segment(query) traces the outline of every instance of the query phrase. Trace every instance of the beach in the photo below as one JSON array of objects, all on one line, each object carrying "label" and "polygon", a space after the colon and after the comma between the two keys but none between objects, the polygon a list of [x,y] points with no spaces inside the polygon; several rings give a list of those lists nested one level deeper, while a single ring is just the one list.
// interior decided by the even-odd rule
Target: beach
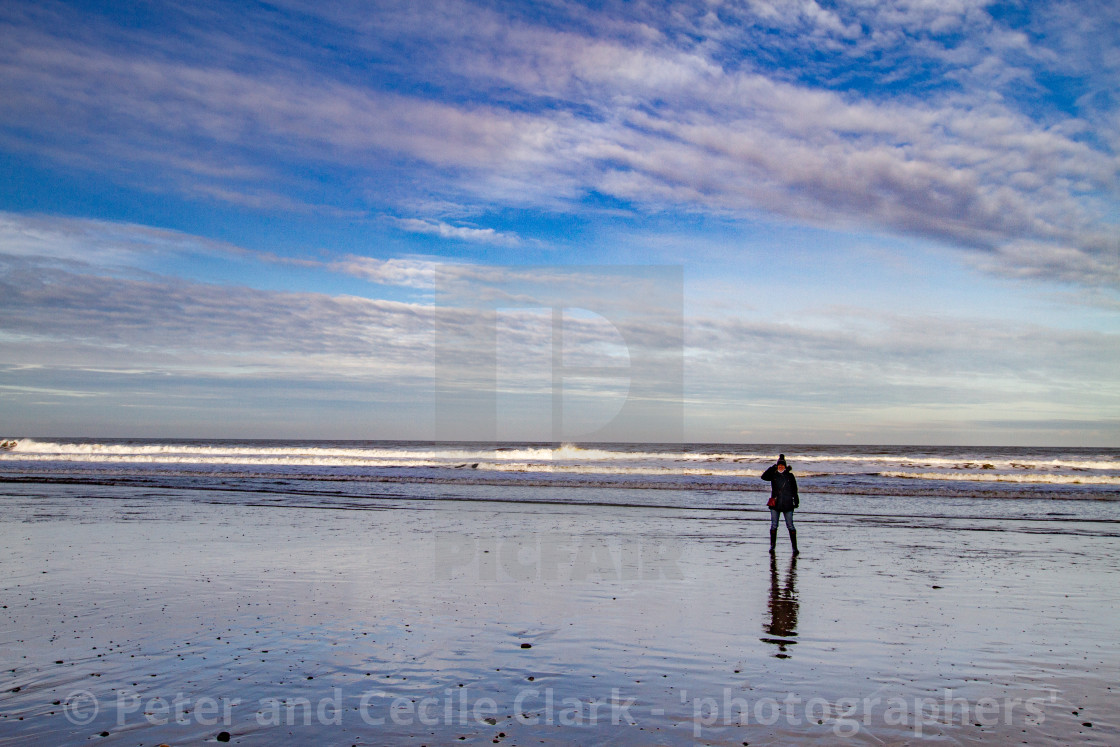
[{"label": "beach", "polygon": [[0,30],[0,747],[579,745],[583,747],[986,745],[1120,745],[1120,1],[754,0],[288,0],[260,2],[1,0]]},{"label": "beach", "polygon": [[227,741],[237,744],[869,744],[1116,744],[1120,739],[1117,701],[1120,532],[1109,501],[1068,501],[1061,520],[986,508],[969,513],[948,500],[942,513],[861,512],[858,496],[804,497],[797,517],[801,555],[794,561],[783,527],[772,562],[761,486],[666,502],[667,491],[632,489],[624,502],[607,489],[352,481],[334,493],[282,480],[206,478],[113,480],[19,474],[9,470],[0,486],[4,624],[0,686],[0,744],[163,744]]}]

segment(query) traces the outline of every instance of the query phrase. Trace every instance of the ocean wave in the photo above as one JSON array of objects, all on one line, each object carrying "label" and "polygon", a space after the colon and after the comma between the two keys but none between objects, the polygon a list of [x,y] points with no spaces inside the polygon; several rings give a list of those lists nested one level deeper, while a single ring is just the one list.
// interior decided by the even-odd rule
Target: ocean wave
[{"label": "ocean wave", "polygon": [[[425,442],[237,441],[174,441],[54,439],[0,439],[0,476],[68,471],[79,478],[116,469],[184,476],[266,474],[275,479],[424,482],[562,487],[676,488],[686,490],[764,491],[768,486],[757,478],[774,457],[757,445],[738,447],[703,444],[664,445],[638,444],[486,444]],[[927,494],[977,498],[982,491],[1008,494],[1047,491],[1062,495],[1080,493],[1089,498],[1113,500],[1120,484],[1120,450],[1087,450],[939,447],[867,447],[864,454],[857,448],[821,446],[787,450],[804,492]]]},{"label": "ocean wave", "polygon": [[[666,449],[658,451],[563,444],[559,446],[514,445],[493,447],[373,446],[331,446],[308,444],[262,445],[247,443],[112,443],[42,440],[23,438],[0,441],[0,458],[43,456],[76,461],[83,457],[160,458],[187,461],[194,456],[202,461],[266,459],[294,464],[323,463],[330,459],[356,460],[371,464],[409,466],[461,462],[558,464],[629,463],[643,469],[646,465],[751,464],[751,468],[741,468],[746,475],[773,462],[773,453],[694,449],[686,451]],[[1050,472],[1120,470],[1120,458],[1078,458],[1071,455],[1044,459],[1027,455],[967,454],[938,455],[921,448],[895,447],[902,453],[875,453],[787,454],[787,458],[793,466],[811,465],[812,471],[797,470],[798,476],[875,471],[884,466],[920,470]]]},{"label": "ocean wave", "polygon": [[[11,439],[7,453],[23,455],[106,455],[139,456],[184,455],[246,457],[302,458],[343,457],[366,459],[438,460],[455,461],[487,459],[494,460],[517,460],[534,459],[587,461],[668,459],[678,461],[712,460],[722,458],[741,460],[745,455],[717,455],[702,453],[680,453],[617,451],[566,444],[557,447],[539,446],[431,449],[432,448],[328,447],[309,445],[271,446],[219,444],[203,445],[170,443],[148,444],[115,443],[84,443],[27,439]],[[772,460],[773,456],[759,456],[758,461]]]},{"label": "ocean wave", "polygon": [[[698,475],[729,478],[759,478],[759,469],[718,468],[672,465],[617,465],[571,464],[544,462],[501,462],[442,460],[419,458],[400,458],[386,459],[369,456],[280,455],[264,456],[258,453],[244,455],[153,453],[139,454],[117,453],[44,454],[19,452],[0,456],[0,461],[19,462],[62,462],[84,464],[226,465],[292,467],[328,467],[373,469],[382,468],[435,468],[468,469],[490,472],[584,474],[591,475],[646,475],[683,476]],[[813,477],[807,473],[799,477]]]},{"label": "ocean wave", "polygon": [[1035,473],[1021,474],[994,473],[990,472],[954,473],[930,472],[920,473],[897,471],[887,471],[878,473],[881,477],[921,480],[963,482],[992,482],[1029,483],[1063,485],[1120,485],[1120,475],[1097,475],[1039,474]]}]

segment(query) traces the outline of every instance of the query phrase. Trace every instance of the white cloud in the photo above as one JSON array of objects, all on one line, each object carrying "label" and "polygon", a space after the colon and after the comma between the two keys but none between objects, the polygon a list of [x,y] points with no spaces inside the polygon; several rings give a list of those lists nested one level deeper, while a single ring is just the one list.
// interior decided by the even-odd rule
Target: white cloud
[{"label": "white cloud", "polygon": [[20,214],[0,211],[0,256],[17,257],[39,262],[52,261],[72,267],[96,268],[109,272],[140,270],[155,270],[171,256],[229,259],[325,270],[360,278],[382,285],[430,289],[436,262],[428,259],[398,258],[381,259],[346,254],[336,259],[312,259],[251,249],[182,232],[143,225],[81,218]]},{"label": "white cloud", "polygon": [[439,236],[443,238],[513,247],[521,246],[523,242],[516,234],[505,232],[500,232],[492,228],[478,228],[466,226],[457,226],[438,220],[411,218],[400,218],[392,220],[394,224],[403,230],[414,233]]},{"label": "white cloud", "polygon": [[431,261],[402,258],[380,259],[350,255],[338,260],[327,262],[325,266],[330,270],[369,280],[379,284],[431,289],[436,263]]},{"label": "white cloud", "polygon": [[[303,406],[321,396],[364,403],[376,397],[416,411],[430,391],[435,362],[435,327],[438,320],[467,342],[485,331],[487,304],[541,306],[537,289],[563,287],[571,307],[619,292],[628,275],[560,268],[505,268],[438,264],[421,259],[380,260],[351,256],[322,263],[328,269],[403,287],[426,287],[440,270],[471,293],[468,304],[435,306],[308,292],[282,292],[195,282],[149,274],[139,277],[106,275],[102,264],[69,261],[81,253],[81,241],[52,252],[50,220],[35,218],[41,244],[0,258],[0,344],[7,403],[33,391],[47,402],[66,392],[90,393],[89,400],[151,402],[153,407],[171,408],[166,389],[182,404],[207,413],[237,397],[238,386],[258,393],[278,387]],[[952,418],[977,420],[1022,416],[1115,419],[1120,411],[1120,346],[1115,335],[988,319],[874,314],[857,308],[830,308],[817,317],[782,323],[700,316],[686,320],[684,355],[689,413],[730,422],[752,408],[776,402],[794,419],[822,427],[842,421],[863,430],[906,412],[904,423],[952,411]],[[566,362],[626,362],[618,336],[664,352],[664,319],[638,305],[622,305],[610,322],[588,315],[565,321]],[[550,358],[550,316],[516,309],[503,315],[503,364],[510,370],[544,370]],[[188,236],[134,227],[64,221],[59,240],[88,232],[96,244],[104,234],[149,236],[173,246],[191,245]],[[493,386],[492,372],[465,370],[458,373],[465,385]],[[1073,260],[1041,254],[1028,259],[1037,266],[1073,267]],[[641,300],[643,278],[633,277],[627,293]]]},{"label": "white cloud", "polygon": [[171,230],[136,224],[81,218],[0,212],[0,254],[22,257],[56,260],[93,265],[120,267],[135,267],[145,260],[176,253],[213,256],[218,255],[244,256],[252,253],[231,244]]},{"label": "white cloud", "polygon": [[0,265],[0,308],[6,333],[17,337],[5,342],[6,362],[72,366],[172,370],[238,370],[244,373],[281,372],[290,375],[384,378],[405,374],[415,376],[430,368],[432,316],[431,306],[313,293],[274,292],[154,277],[141,280],[85,274],[45,266],[33,260],[9,258]]},{"label": "white cloud", "polygon": [[[335,42],[358,53],[369,50],[392,58],[394,44],[426,50],[400,72],[428,95],[371,87],[369,80],[317,68],[310,59],[278,61],[267,37],[201,37],[198,50],[170,41],[164,55],[147,53],[164,41],[117,29],[121,39],[138,38],[142,54],[98,43],[96,37],[61,38],[48,29],[8,27],[8,50],[0,55],[0,92],[9,104],[0,113],[6,144],[113,171],[128,180],[162,167],[161,186],[266,209],[315,208],[305,174],[309,169],[334,177],[353,168],[389,181],[385,200],[411,201],[417,179],[437,197],[489,207],[536,207],[580,211],[579,199],[594,190],[648,210],[711,210],[742,217],[762,213],[831,226],[858,226],[936,238],[996,257],[1009,275],[1033,266],[1017,245],[1072,247],[1098,265],[1116,264],[1099,237],[1117,233],[1115,209],[1120,192],[1120,123],[1112,110],[1087,109],[1085,118],[1048,110],[1042,115],[1015,103],[1016,85],[1037,80],[1056,59],[1097,87],[1118,69],[1111,61],[1096,73],[1080,60],[1072,32],[1052,39],[1000,25],[979,2],[820,5],[812,0],[784,4],[759,1],[740,6],[606,5],[599,15],[561,2],[555,11],[571,23],[551,27],[458,2],[424,5],[298,7],[337,22]],[[777,59],[827,39],[839,68],[863,70],[872,80],[846,90],[830,90],[826,68],[815,83],[752,61],[750,50]],[[424,218],[401,218],[398,228],[457,240],[518,247],[527,240],[509,232]],[[899,74],[935,87],[927,95],[888,96],[873,80]],[[755,37],[753,24],[812,29],[814,40],[805,43],[797,34]],[[913,69],[880,71],[868,60],[883,51]],[[256,56],[269,65],[235,65],[233,60]],[[942,78],[955,78],[959,89],[944,88]],[[1040,11],[1037,23],[1058,24]]]},{"label": "white cloud", "polygon": [[1096,254],[1074,247],[1026,241],[1012,243],[1001,246],[990,255],[977,254],[970,257],[970,261],[979,268],[987,272],[1018,278],[1038,278],[1078,285],[1111,288],[1120,287],[1120,239],[1112,238],[1113,251]]}]

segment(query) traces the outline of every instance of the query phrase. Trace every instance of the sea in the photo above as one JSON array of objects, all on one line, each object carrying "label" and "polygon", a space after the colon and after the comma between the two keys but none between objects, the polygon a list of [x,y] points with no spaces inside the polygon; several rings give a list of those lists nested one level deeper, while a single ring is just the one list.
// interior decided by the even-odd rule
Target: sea
[{"label": "sea", "polygon": [[783,452],[798,481],[801,498],[799,517],[872,517],[959,522],[1027,521],[1055,532],[1060,524],[1095,527],[1109,534],[1120,531],[1120,448],[1078,448],[767,444],[499,443],[388,441],[11,438],[0,439],[0,479],[9,494],[21,484],[85,486],[190,492],[221,500],[352,508],[414,505],[416,501],[492,501],[495,505],[547,503],[615,507],[648,507],[676,511],[764,511],[769,487],[759,476]]}]

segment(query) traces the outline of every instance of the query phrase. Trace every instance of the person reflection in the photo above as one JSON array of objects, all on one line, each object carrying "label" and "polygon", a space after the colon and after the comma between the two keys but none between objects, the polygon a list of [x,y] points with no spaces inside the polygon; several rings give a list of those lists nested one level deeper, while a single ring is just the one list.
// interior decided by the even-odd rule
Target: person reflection
[{"label": "person reflection", "polygon": [[780,584],[778,565],[775,557],[771,555],[770,564],[771,581],[768,608],[769,618],[763,627],[767,637],[760,638],[764,642],[776,645],[779,651],[774,654],[778,658],[789,658],[787,647],[796,644],[796,633],[799,604],[796,587],[796,571],[797,555],[790,558],[784,586]]}]

